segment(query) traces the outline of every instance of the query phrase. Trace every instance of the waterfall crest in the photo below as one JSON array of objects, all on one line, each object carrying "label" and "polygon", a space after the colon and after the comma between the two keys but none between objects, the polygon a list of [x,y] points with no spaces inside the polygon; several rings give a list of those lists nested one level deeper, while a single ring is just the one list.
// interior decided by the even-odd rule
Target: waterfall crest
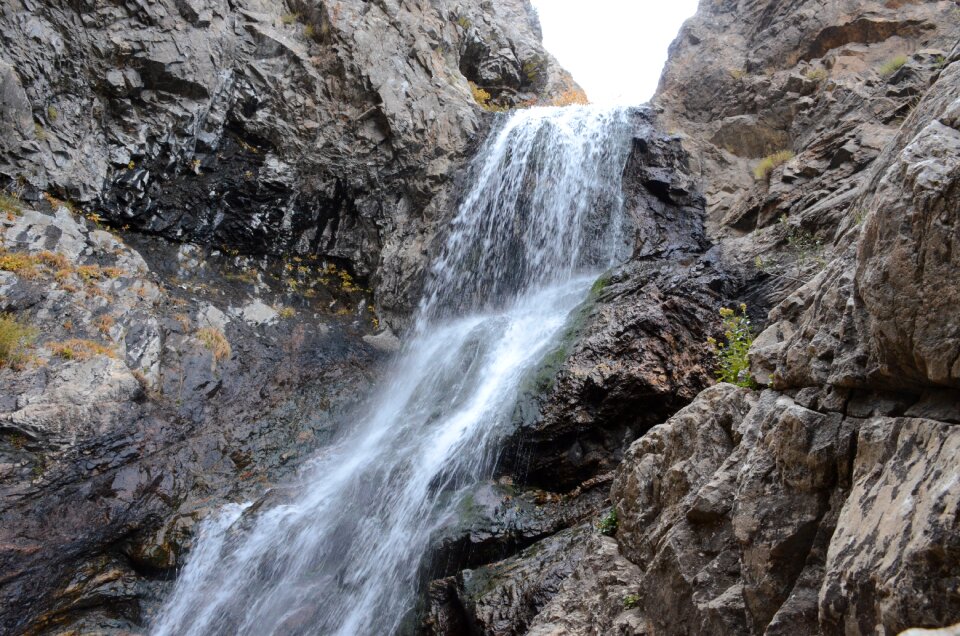
[{"label": "waterfall crest", "polygon": [[203,524],[195,550],[152,629],[155,635],[388,634],[396,632],[415,601],[421,563],[435,531],[448,521],[466,489],[492,473],[500,440],[507,431],[518,385],[545,357],[598,274],[623,257],[620,179],[629,149],[628,122],[624,110],[571,107],[526,109],[512,114],[490,136],[470,168],[469,188],[452,223],[447,242],[434,263],[409,341],[351,429],[303,467],[284,499],[246,510],[232,505]]}]

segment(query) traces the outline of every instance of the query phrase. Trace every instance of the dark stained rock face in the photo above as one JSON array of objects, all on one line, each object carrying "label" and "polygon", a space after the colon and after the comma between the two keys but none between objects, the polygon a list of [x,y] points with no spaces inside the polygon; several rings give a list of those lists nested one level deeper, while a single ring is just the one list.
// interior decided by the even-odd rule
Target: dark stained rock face
[{"label": "dark stained rock face", "polygon": [[576,85],[542,48],[537,18],[526,0],[498,0],[479,6],[461,3],[340,0],[320,2],[245,0],[241,2],[168,0],[147,3],[39,2],[16,0],[0,10],[0,71],[4,126],[0,142],[0,173],[7,183],[18,180],[29,194],[47,190],[95,209],[112,222],[170,238],[236,249],[249,254],[293,253],[340,259],[354,275],[375,280],[379,303],[401,317],[411,308],[431,237],[451,208],[450,182],[488,125],[489,117],[475,101],[468,81],[488,90],[497,106],[548,98]]}]

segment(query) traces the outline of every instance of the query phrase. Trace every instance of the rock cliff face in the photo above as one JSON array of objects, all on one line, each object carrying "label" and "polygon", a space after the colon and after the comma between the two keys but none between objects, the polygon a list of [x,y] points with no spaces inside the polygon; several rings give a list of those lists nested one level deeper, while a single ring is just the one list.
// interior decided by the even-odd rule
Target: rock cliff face
[{"label": "rock cliff face", "polygon": [[[707,0],[677,37],[653,107],[633,113],[634,145],[624,176],[626,207],[636,229],[634,257],[599,280],[565,339],[524,386],[496,481],[479,485],[462,516],[438,536],[421,614],[423,632],[435,634],[887,634],[960,622],[960,472],[960,327],[954,315],[960,296],[960,23],[955,2]],[[223,502],[254,498],[329,440],[393,347],[415,301],[434,238],[454,207],[460,170],[491,120],[479,101],[495,108],[547,100],[576,86],[541,47],[535,18],[524,0],[414,0],[66,2],[13,1],[0,11],[0,187],[19,198],[0,197],[0,310],[39,329],[29,359],[0,368],[0,627],[3,633],[141,633],[183,561],[198,519]],[[757,389],[714,383],[707,337],[720,331],[718,308],[743,301],[760,332],[749,355]]]},{"label": "rock cliff face", "polygon": [[450,1],[342,0],[273,2],[265,0],[172,0],[116,3],[13,1],[0,9],[0,74],[5,118],[0,153],[0,175],[25,186],[27,198],[45,190],[94,210],[113,223],[178,240],[227,247],[249,254],[318,255],[348,267],[351,275],[373,281],[381,307],[400,316],[410,311],[432,234],[450,209],[450,183],[488,121],[474,99],[469,81],[489,92],[493,103],[506,106],[551,96],[574,86],[540,45],[537,19],[525,0],[497,0],[478,5]]},{"label": "rock cliff face", "polygon": [[[956,3],[807,2],[705,2],[674,43],[657,98],[657,125],[674,133],[690,156],[692,187],[705,193],[704,230],[710,248],[693,262],[711,264],[717,274],[704,281],[675,254],[665,262],[642,252],[613,281],[562,365],[534,427],[534,449],[541,438],[559,442],[560,454],[533,452],[530,480],[548,483],[539,473],[584,478],[620,460],[613,438],[643,432],[669,399],[642,400],[658,383],[683,403],[689,393],[663,379],[699,382],[698,329],[676,338],[690,318],[718,324],[659,295],[632,296],[623,307],[615,290],[663,284],[650,269],[669,267],[673,289],[715,290],[694,305],[714,312],[723,302],[744,301],[762,330],[749,354],[758,390],[718,384],[631,444],[614,471],[603,475],[618,523],[611,539],[583,527],[551,536],[503,562],[463,572],[438,593],[434,624],[450,623],[455,614],[484,634],[892,634],[914,626],[941,627],[960,622],[958,473],[953,450],[960,444],[957,323],[951,310],[960,291],[957,254],[960,169],[960,53]],[[573,450],[562,443],[564,432],[580,424],[578,442],[615,430],[608,444]],[[625,311],[649,314],[666,310],[666,325],[639,333]],[[669,364],[654,380],[640,371],[667,348]],[[576,488],[560,500],[575,502],[586,488]],[[783,154],[753,175],[766,155]]]}]

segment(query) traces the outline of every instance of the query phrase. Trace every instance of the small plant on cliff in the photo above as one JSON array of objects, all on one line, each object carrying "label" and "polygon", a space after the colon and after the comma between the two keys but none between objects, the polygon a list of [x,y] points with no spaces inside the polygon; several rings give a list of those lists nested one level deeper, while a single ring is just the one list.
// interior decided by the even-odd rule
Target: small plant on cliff
[{"label": "small plant on cliff", "polygon": [[827,79],[828,75],[826,69],[822,68],[815,68],[807,71],[804,75],[808,80],[819,83]]},{"label": "small plant on cliff", "polygon": [[36,336],[36,330],[18,321],[9,313],[0,314],[0,367],[7,366],[18,368],[26,361],[26,351]]},{"label": "small plant on cliff", "polygon": [[597,530],[602,534],[608,536],[612,536],[616,533],[618,526],[618,518],[616,509],[614,508],[600,518],[596,525]]},{"label": "small plant on cliff", "polygon": [[716,375],[720,381],[727,382],[743,387],[754,388],[756,384],[749,370],[748,352],[754,338],[750,321],[746,311],[746,305],[741,303],[739,313],[729,308],[721,308],[719,312],[722,320],[725,341],[722,345],[713,338],[708,338],[708,344],[714,352],[717,366]]},{"label": "small plant on cliff", "polygon": [[221,361],[230,357],[232,353],[232,349],[226,337],[222,331],[215,328],[209,327],[201,329],[196,332],[196,336],[207,350],[212,353],[216,362]]},{"label": "small plant on cliff", "polygon": [[903,55],[899,55],[882,64],[878,69],[881,76],[886,77],[890,77],[906,64],[908,60],[907,56]]},{"label": "small plant on cliff", "polygon": [[825,266],[826,262],[823,255],[824,249],[822,242],[813,234],[799,227],[790,224],[788,215],[782,214],[779,220],[789,246],[796,255],[798,266],[804,264],[811,258],[821,267]]},{"label": "small plant on cliff", "polygon": [[758,180],[762,180],[769,179],[770,173],[777,167],[784,164],[795,156],[794,152],[790,150],[782,150],[762,158],[753,171],[754,177]]},{"label": "small plant on cliff", "polygon": [[640,603],[640,596],[635,594],[631,594],[624,597],[623,602],[623,607],[628,610],[638,607]]},{"label": "small plant on cliff", "polygon": [[502,112],[508,109],[491,102],[493,96],[488,92],[471,81],[469,84],[475,102],[485,110],[492,112]]},{"label": "small plant on cliff", "polygon": [[18,216],[22,214],[22,205],[18,197],[9,193],[0,191],[0,211],[8,216]]}]

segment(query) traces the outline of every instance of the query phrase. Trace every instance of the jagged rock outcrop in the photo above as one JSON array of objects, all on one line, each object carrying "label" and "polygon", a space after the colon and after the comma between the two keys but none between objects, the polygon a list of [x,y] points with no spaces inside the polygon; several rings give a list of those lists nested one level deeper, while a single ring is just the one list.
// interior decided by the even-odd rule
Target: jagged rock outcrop
[{"label": "jagged rock outcrop", "polygon": [[[658,96],[658,122],[682,137],[705,197],[705,230],[726,286],[712,299],[743,298],[765,329],[751,351],[752,373],[766,387],[756,390],[721,384],[701,392],[691,404],[632,443],[616,470],[611,493],[619,524],[614,543],[591,534],[565,549],[576,566],[531,606],[500,591],[521,589],[537,559],[537,546],[482,571],[495,575],[492,585],[477,593],[460,580],[443,588],[481,634],[894,634],[912,627],[946,627],[960,620],[955,573],[960,566],[956,450],[960,437],[956,373],[960,347],[951,310],[960,289],[955,227],[960,206],[957,96],[960,92],[960,38],[952,3],[836,3],[811,0],[794,3],[705,2],[674,43]],[[652,343],[625,333],[616,347],[598,351],[593,367],[631,365]],[[760,178],[750,174],[760,159],[782,149],[796,154]],[[617,301],[594,315],[581,330],[581,342],[589,342]],[[562,411],[574,414],[591,401],[576,397]],[[569,452],[561,472],[582,458]],[[596,419],[577,434],[590,439]]]},{"label": "jagged rock outcrop", "polygon": [[[960,622],[958,496],[960,329],[952,313],[960,298],[957,221],[960,199],[960,56],[955,2],[706,1],[675,42],[652,113],[641,110],[623,187],[636,235],[632,260],[601,278],[566,339],[524,388],[496,482],[478,486],[461,518],[442,529],[423,612],[424,630],[436,634],[874,634]],[[379,319],[403,327],[435,235],[456,202],[455,179],[490,121],[477,98],[497,108],[545,99],[574,86],[541,47],[536,22],[525,0],[493,0],[476,6],[447,0],[208,1],[98,3],[14,1],[0,8],[0,185],[23,201],[1,200],[0,307],[41,330],[26,365],[0,368],[0,628],[11,633],[142,631],[207,508],[254,494],[296,468],[296,455],[323,446],[397,340]],[[743,300],[763,329],[750,353],[759,389],[713,385],[707,336],[719,331],[716,309]],[[618,527],[613,537],[599,536],[593,523],[606,510],[609,485]]]},{"label": "jagged rock outcrop", "polygon": [[0,9],[0,89],[5,123],[0,142],[0,172],[6,184],[18,182],[28,198],[46,190],[95,210],[111,222],[172,238],[260,254],[293,253],[339,259],[354,276],[374,280],[380,304],[400,319],[413,306],[430,238],[451,209],[450,183],[489,121],[471,93],[470,81],[491,94],[491,104],[512,105],[561,93],[575,85],[542,48],[536,16],[526,0],[497,0],[478,6],[451,0],[379,1],[168,0],[147,3],[43,2],[16,0]]}]

